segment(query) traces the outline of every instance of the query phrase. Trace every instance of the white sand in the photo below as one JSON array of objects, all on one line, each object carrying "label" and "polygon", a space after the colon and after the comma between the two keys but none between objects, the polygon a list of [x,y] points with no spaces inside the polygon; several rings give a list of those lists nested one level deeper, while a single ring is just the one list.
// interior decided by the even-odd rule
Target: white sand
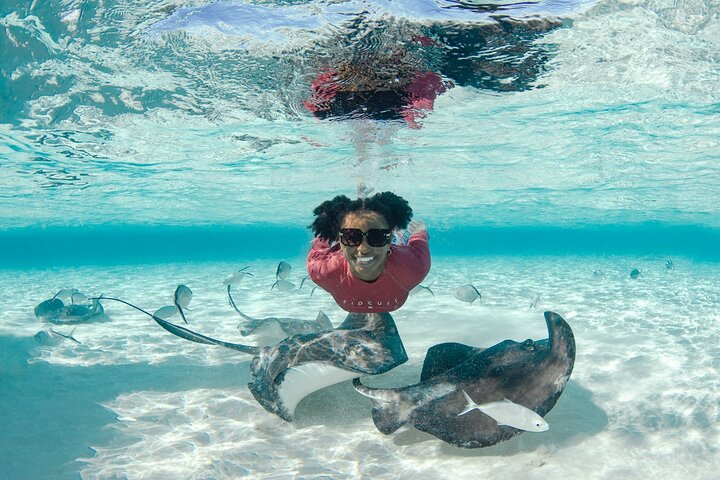
[{"label": "white sand", "polygon": [[[551,430],[539,434],[527,433],[494,447],[472,450],[454,448],[431,436],[406,428],[386,437],[378,432],[371,421],[369,403],[346,382],[310,395],[298,405],[295,423],[287,423],[260,408],[247,389],[249,357],[221,348],[191,343],[170,335],[145,316],[121,304],[106,302],[107,321],[78,326],[75,335],[82,345],[67,341],[54,347],[38,346],[31,336],[48,327],[33,317],[33,307],[63,287],[121,297],[151,311],[170,303],[177,283],[187,284],[194,292],[188,316],[193,330],[228,341],[243,342],[237,327],[241,321],[228,304],[222,280],[242,265],[217,263],[5,271],[0,281],[7,303],[0,317],[0,412],[2,416],[0,478],[150,478],[405,478],[450,479],[488,476],[510,478],[700,478],[714,475],[718,466],[720,435],[720,265],[673,258],[675,269],[665,269],[665,256],[639,257],[436,257],[426,284],[433,281],[434,297],[424,291],[412,296],[403,308],[393,314],[409,354],[410,361],[371,383],[400,386],[417,380],[425,351],[433,344],[451,340],[486,347],[503,339],[546,338],[542,310],[554,310],[564,316],[575,330],[578,356],[570,383],[554,409],[546,416]],[[235,289],[236,303],[250,315],[313,318],[321,308],[336,325],[345,317],[327,293],[318,290],[270,291],[276,263],[252,262],[249,270],[255,273]],[[455,287],[470,282],[483,292],[482,304],[465,305],[453,297]],[[302,259],[291,259],[293,280],[298,286],[304,274]],[[632,281],[628,273],[637,266],[644,276]],[[72,326],[52,326],[67,334]],[[536,309],[527,308],[540,295]]]}]

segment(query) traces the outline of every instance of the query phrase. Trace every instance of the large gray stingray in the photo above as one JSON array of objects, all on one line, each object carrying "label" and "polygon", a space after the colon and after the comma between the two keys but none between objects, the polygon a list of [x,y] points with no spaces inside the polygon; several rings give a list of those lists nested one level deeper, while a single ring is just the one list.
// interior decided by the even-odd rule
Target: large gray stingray
[{"label": "large gray stingray", "polygon": [[407,387],[382,389],[365,386],[356,378],[353,383],[357,391],[373,400],[373,421],[383,434],[391,434],[403,425],[408,424],[453,445],[466,448],[486,447],[509,439],[524,431],[505,425],[500,425],[491,417],[477,410],[459,416],[467,404],[466,392],[477,404],[508,400],[534,411],[542,416],[552,409],[567,383],[573,368],[575,355],[575,344],[572,330],[561,316],[553,312],[544,312],[549,338],[545,340],[517,342],[508,339],[486,350],[456,343],[437,344],[428,350],[419,383]]},{"label": "large gray stingray", "polygon": [[292,421],[295,408],[301,399],[310,393],[330,385],[365,375],[381,374],[407,361],[407,356],[393,319],[389,313],[349,314],[341,325],[335,330],[293,335],[274,345],[262,347],[232,343],[214,339],[173,324],[121,299],[105,297],[102,299],[118,301],[134,308],[150,316],[162,327],[175,335],[194,342],[221,346],[252,355],[251,368],[252,380],[248,385],[251,392],[258,402],[268,411],[276,414],[287,421]]},{"label": "large gray stingray", "polygon": [[276,343],[289,336],[300,334],[313,333],[333,330],[333,326],[326,314],[320,311],[315,319],[310,320],[282,317],[275,317],[255,318],[245,314],[238,308],[231,294],[231,285],[227,285],[227,290],[229,302],[233,308],[246,322],[241,327],[241,335],[246,336],[251,335],[255,337],[255,341],[261,344],[266,345]]}]

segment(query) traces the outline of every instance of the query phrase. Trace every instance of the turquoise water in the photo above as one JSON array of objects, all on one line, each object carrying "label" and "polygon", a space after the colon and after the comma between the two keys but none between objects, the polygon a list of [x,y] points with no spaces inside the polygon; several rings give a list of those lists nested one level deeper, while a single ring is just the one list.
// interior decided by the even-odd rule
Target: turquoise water
[{"label": "turquoise water", "polygon": [[[583,477],[701,478],[717,471],[720,416],[720,253],[720,5],[712,1],[541,1],[495,8],[453,0],[313,2],[106,1],[61,0],[46,2],[5,1],[0,6],[0,290],[6,296],[0,326],[0,478],[466,478],[470,472],[512,478]],[[525,434],[495,447],[466,452],[410,429],[385,437],[372,426],[369,405],[345,383],[314,394],[299,404],[296,423],[287,424],[260,408],[247,390],[248,358],[179,340],[122,306],[107,304],[104,320],[76,326],[76,342],[40,346],[32,336],[51,327],[67,334],[73,327],[41,323],[32,308],[64,287],[125,298],[149,309],[166,305],[179,282],[193,288],[192,327],[214,337],[237,341],[239,320],[227,303],[222,279],[247,264],[256,276],[239,286],[238,299],[251,315],[314,317],[321,308],[337,326],[344,316],[325,292],[270,290],[278,260],[290,261],[296,285],[303,278],[312,208],[336,194],[355,195],[360,185],[401,194],[428,225],[431,237],[433,296],[417,293],[394,316],[411,360],[376,381],[390,386],[416,382],[427,347],[446,340],[486,347],[505,339],[543,338],[542,310],[556,310],[572,324],[578,343],[577,362],[568,388],[547,418],[552,427],[545,435]],[[434,109],[412,130],[400,122],[318,121],[303,108],[310,84],[321,69],[352,53],[375,52],[420,33],[439,43],[425,53],[429,68],[445,69],[457,85],[437,98]],[[469,282],[483,291],[483,304],[466,305],[453,297],[454,288]],[[489,44],[447,67],[442,57],[476,44],[481,37]],[[552,20],[552,28],[508,28]],[[474,78],[459,74],[467,63],[477,67]],[[506,29],[490,35],[499,15]],[[634,267],[643,273],[636,281],[628,276]]]}]

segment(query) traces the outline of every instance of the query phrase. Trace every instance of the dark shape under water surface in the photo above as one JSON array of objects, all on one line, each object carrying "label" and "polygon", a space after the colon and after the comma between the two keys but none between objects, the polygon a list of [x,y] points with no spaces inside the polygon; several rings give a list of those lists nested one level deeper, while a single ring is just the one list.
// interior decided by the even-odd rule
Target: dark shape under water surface
[{"label": "dark shape under water surface", "polygon": [[361,376],[381,374],[405,362],[407,356],[393,319],[388,313],[376,313],[366,314],[350,313],[338,328],[330,331],[293,335],[272,346],[261,347],[232,343],[214,339],[173,324],[121,299],[105,297],[103,299],[118,301],[149,315],[163,328],[177,336],[198,343],[221,346],[254,356],[251,365],[252,380],[248,385],[252,394],[265,409],[288,421],[292,421],[295,408],[301,399],[310,393],[330,385]]},{"label": "dark shape under water surface", "polygon": [[639,269],[636,268],[632,270],[629,275],[631,279],[637,279],[642,276],[641,271],[640,273]]},{"label": "dark shape under water surface", "polygon": [[517,342],[508,339],[486,350],[457,343],[438,344],[428,350],[419,383],[401,388],[372,388],[364,385],[356,378],[353,383],[357,391],[373,400],[373,421],[383,434],[390,434],[406,424],[433,435],[450,444],[466,448],[486,447],[507,440],[523,432],[519,429],[499,424],[494,418],[475,410],[459,417],[468,404],[466,394],[478,405],[508,400],[544,416],[552,409],[567,384],[573,368],[575,356],[575,343],[572,330],[561,316],[553,312],[544,312],[549,338],[545,340]]}]

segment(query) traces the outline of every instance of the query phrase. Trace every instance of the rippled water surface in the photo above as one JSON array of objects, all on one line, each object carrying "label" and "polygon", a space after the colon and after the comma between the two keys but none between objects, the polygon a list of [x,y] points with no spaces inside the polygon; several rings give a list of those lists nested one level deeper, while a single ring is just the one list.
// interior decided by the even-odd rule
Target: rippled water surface
[{"label": "rippled water surface", "polygon": [[[712,1],[603,1],[594,3],[532,2],[496,10],[461,1],[382,2],[252,2],[142,1],[88,2],[67,0],[46,2],[4,2],[0,12],[2,60],[0,126],[0,155],[3,159],[2,222],[6,228],[33,225],[77,225],[119,222],[134,224],[246,224],[256,222],[303,224],[317,200],[339,192],[353,194],[359,178],[377,189],[401,190],[418,212],[437,224],[548,225],[654,221],[717,227],[718,164],[720,130],[717,3]],[[456,86],[438,97],[434,111],[420,121],[422,128],[317,121],[301,106],[317,73],[346,57],[368,57],[397,44],[413,49],[425,67],[447,73]],[[429,47],[408,40],[422,35],[434,41]]]}]

